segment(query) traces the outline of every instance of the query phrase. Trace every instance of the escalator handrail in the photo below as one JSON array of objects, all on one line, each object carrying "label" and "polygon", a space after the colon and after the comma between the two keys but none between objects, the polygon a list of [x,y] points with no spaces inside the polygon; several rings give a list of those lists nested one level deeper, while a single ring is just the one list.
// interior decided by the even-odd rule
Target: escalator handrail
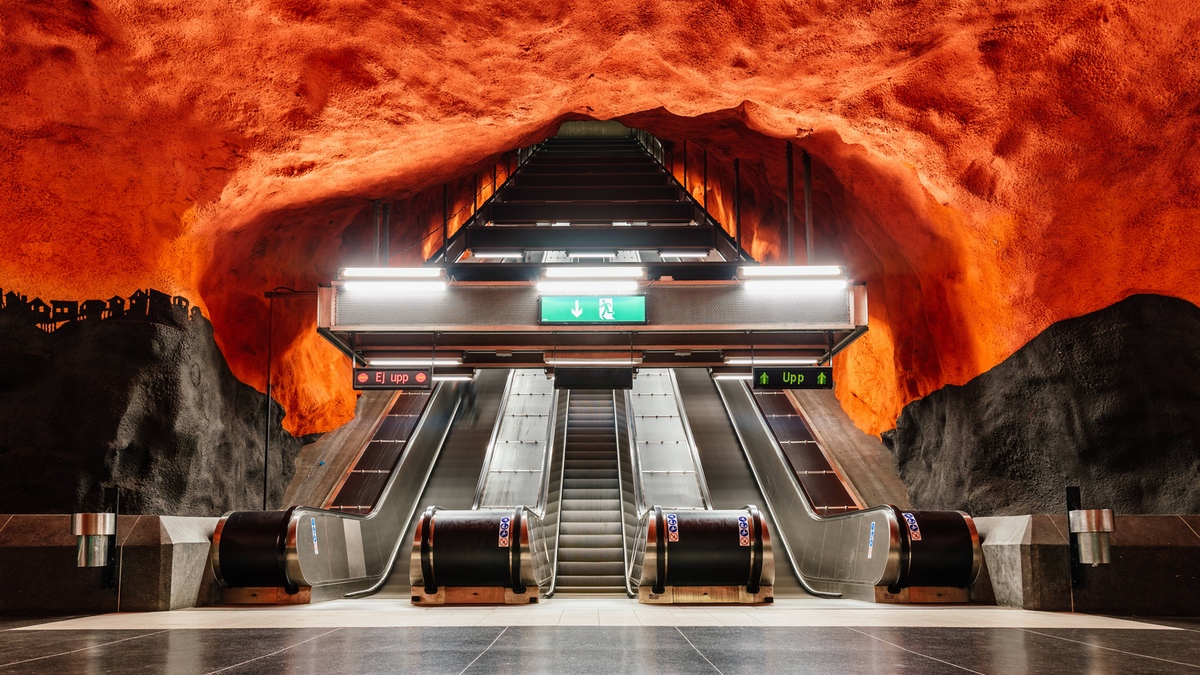
[{"label": "escalator handrail", "polygon": [[[616,445],[618,488],[618,494],[622,500],[624,495],[621,465],[620,438],[619,421],[617,414],[616,396],[618,390],[612,390],[612,396],[614,427],[614,438]],[[629,578],[631,570],[630,553],[626,544],[625,529],[625,514],[623,501],[621,507],[621,521],[622,549],[627,595],[631,598],[635,597]]]},{"label": "escalator handrail", "polygon": [[[805,578],[801,567],[797,562],[792,552],[791,546],[781,530],[777,532],[777,538],[800,584],[805,591],[818,597],[833,598],[842,597],[841,592],[822,591],[817,589]],[[736,420],[730,411],[729,404],[722,389],[718,385],[717,390],[723,403],[738,441],[749,461],[749,453],[746,448],[747,443]],[[801,501],[810,517],[817,517],[811,509],[806,496],[793,475],[791,478],[800,494],[804,497]],[[762,481],[754,462],[748,461],[756,482],[761,487]],[[776,517],[778,523],[777,511],[771,506],[767,496],[764,492],[763,497],[766,505]],[[773,442],[777,452],[782,452],[777,443]],[[743,382],[742,390],[748,392]],[[761,422],[761,415],[757,416]],[[769,436],[774,439],[773,435]]]},{"label": "escalator handrail", "polygon": [[558,551],[561,534],[563,490],[562,486],[565,480],[565,471],[566,465],[565,456],[567,442],[566,437],[569,426],[570,406],[570,390],[567,390],[567,396],[566,407],[564,411],[563,438],[562,450],[564,457],[559,478],[560,489],[559,493],[558,514],[555,526],[555,535],[554,558],[551,565],[551,575],[549,587],[546,597],[551,597],[556,590],[557,574]]},{"label": "escalator handrail", "polygon": [[[401,549],[407,542],[404,535],[406,530],[402,528],[398,534],[390,555],[386,557],[384,565],[378,578],[369,588],[345,594],[345,598],[356,598],[370,595],[378,591],[386,582],[391,573]],[[433,470],[439,458],[452,425],[447,423],[437,443],[437,448],[428,464],[423,480],[407,516],[399,521],[406,524],[412,522],[420,508],[419,495],[424,493]],[[410,437],[415,439],[428,419],[434,400],[446,384],[438,384],[421,418]],[[389,494],[391,486],[396,479],[403,464],[403,459],[410,455],[407,451],[393,471],[381,494],[381,498],[378,503],[384,503],[384,496]],[[462,398],[458,396],[449,417],[452,421],[457,414]],[[361,519],[373,518],[378,512],[378,507],[369,514]]]}]

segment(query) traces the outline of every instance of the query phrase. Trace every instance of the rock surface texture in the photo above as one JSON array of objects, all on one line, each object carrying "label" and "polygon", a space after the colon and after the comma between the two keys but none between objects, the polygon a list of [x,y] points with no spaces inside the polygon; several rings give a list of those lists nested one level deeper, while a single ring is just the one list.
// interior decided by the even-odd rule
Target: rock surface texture
[{"label": "rock surface texture", "polygon": [[1103,310],[1055,324],[996,367],[962,386],[948,386],[906,407],[895,430],[883,434],[884,444],[892,451],[915,507],[962,509],[979,516],[1063,512],[1066,485],[1081,486],[1085,508],[1111,508],[1119,514],[1200,514],[1200,308],[1184,300],[1154,295],[1135,295]]},{"label": "rock surface texture", "polygon": [[[134,319],[69,322],[50,334],[7,311],[0,313],[0,513],[65,513],[102,509],[101,486],[118,485],[122,490],[121,513],[213,517],[229,510],[262,508],[263,462],[266,397],[234,377],[213,340],[211,324],[204,318],[168,317],[162,322]],[[281,407],[274,405],[270,461],[270,507],[278,508],[302,443],[280,427]]]},{"label": "rock surface texture", "polygon": [[[693,2],[667,0],[527,3],[270,0],[60,0],[0,6],[0,282],[46,297],[99,297],[131,287],[153,287],[195,299],[212,319],[217,341],[237,378],[263,390],[267,291],[280,285],[310,290],[360,253],[360,230],[374,198],[394,203],[392,264],[418,263],[429,249],[427,222],[406,220],[406,206],[429,202],[442,183],[488,171],[498,153],[542,140],[566,119],[618,119],[708,155],[717,187],[710,201],[718,213],[728,214],[731,161],[742,160],[747,250],[768,263],[782,260],[785,140],[813,155],[817,262],[840,262],[870,287],[870,333],[836,361],[839,400],[863,430],[876,434],[892,427],[903,406],[948,384],[962,384],[993,367],[1055,321],[1094,312],[1137,292],[1161,293],[1200,303],[1200,147],[1200,11],[1195,3],[1144,0],[972,2],[966,0]],[[350,418],[354,401],[345,360],[314,334],[311,300],[276,300],[275,360],[287,428],[297,434],[328,430]],[[694,192],[700,169],[693,154],[688,185]]]}]

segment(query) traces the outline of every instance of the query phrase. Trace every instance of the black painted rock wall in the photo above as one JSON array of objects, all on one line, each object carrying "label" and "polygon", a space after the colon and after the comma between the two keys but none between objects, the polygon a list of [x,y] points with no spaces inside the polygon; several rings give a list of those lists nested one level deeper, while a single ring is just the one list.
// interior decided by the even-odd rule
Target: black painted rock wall
[{"label": "black painted rock wall", "polygon": [[[119,485],[122,489],[122,512],[176,515],[218,515],[227,510],[262,508],[265,396],[234,378],[213,339],[211,324],[197,313],[167,313],[157,321],[122,318],[70,321],[49,334],[15,312],[1,311],[0,316],[0,513],[63,513],[100,507],[100,486]],[[302,442],[280,428],[281,408],[274,403],[270,464],[270,504],[278,507]]]},{"label": "black painted rock wall", "polygon": [[1184,300],[1154,295],[1135,295],[1100,311],[1054,324],[1001,364],[963,386],[948,386],[905,407],[894,430],[882,434],[917,507],[962,509],[979,516],[1063,511],[1065,485],[1081,485],[1085,507],[1109,507],[1123,514],[1200,514],[1200,308]]}]

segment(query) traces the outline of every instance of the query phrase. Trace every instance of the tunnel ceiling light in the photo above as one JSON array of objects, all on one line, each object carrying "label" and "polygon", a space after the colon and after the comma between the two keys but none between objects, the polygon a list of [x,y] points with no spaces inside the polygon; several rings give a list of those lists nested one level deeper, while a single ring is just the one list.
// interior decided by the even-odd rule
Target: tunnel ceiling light
[{"label": "tunnel ceiling light", "polygon": [[795,366],[814,365],[818,363],[818,359],[813,357],[802,358],[765,358],[743,357],[733,357],[725,359],[724,364],[732,366]]},{"label": "tunnel ceiling light", "polygon": [[445,270],[439,267],[420,267],[414,268],[392,267],[375,267],[373,268],[343,268],[340,274],[342,278],[349,279],[406,279],[429,278],[440,278]]},{"label": "tunnel ceiling light", "polygon": [[524,252],[520,251],[472,251],[472,257],[483,259],[512,259],[524,257]]},{"label": "tunnel ceiling light", "polygon": [[733,374],[724,373],[720,374],[713,374],[713,380],[738,380],[749,381],[753,379],[753,374],[748,373],[740,374]]},{"label": "tunnel ceiling light", "polygon": [[538,292],[543,295],[584,295],[588,296],[601,295],[623,295],[635,293],[638,289],[638,283],[634,281],[607,280],[571,281],[544,281],[538,281],[537,288]]},{"label": "tunnel ceiling light", "polygon": [[365,295],[395,295],[417,293],[434,293],[446,291],[446,284],[442,281],[395,281],[373,280],[344,281],[343,287],[348,292]]},{"label": "tunnel ceiling light", "polygon": [[439,375],[435,374],[431,377],[431,381],[436,382],[454,382],[471,381],[474,377],[471,375]]},{"label": "tunnel ceiling light", "polygon": [[572,224],[570,222],[560,221],[555,222],[551,222],[551,226],[556,227],[568,227]]},{"label": "tunnel ceiling light", "polygon": [[660,257],[693,258],[705,258],[710,255],[710,251],[670,251],[664,250],[659,252]]},{"label": "tunnel ceiling light", "polygon": [[606,258],[617,257],[617,251],[598,251],[594,252],[586,251],[577,251],[575,252],[568,252],[567,254],[569,258]]},{"label": "tunnel ceiling light", "polygon": [[551,279],[640,279],[645,277],[645,267],[612,265],[598,266],[587,266],[565,266],[547,267],[543,270],[545,277]]},{"label": "tunnel ceiling light", "polygon": [[456,358],[427,358],[423,359],[415,358],[380,358],[376,359],[368,359],[368,365],[372,367],[409,367],[452,366],[461,365],[461,360]]},{"label": "tunnel ceiling light", "polygon": [[836,266],[747,266],[739,268],[740,277],[831,277],[843,275],[844,271],[842,267]]},{"label": "tunnel ceiling light", "polygon": [[804,294],[825,294],[845,291],[849,283],[844,279],[757,279],[744,281],[745,291],[753,293]]}]

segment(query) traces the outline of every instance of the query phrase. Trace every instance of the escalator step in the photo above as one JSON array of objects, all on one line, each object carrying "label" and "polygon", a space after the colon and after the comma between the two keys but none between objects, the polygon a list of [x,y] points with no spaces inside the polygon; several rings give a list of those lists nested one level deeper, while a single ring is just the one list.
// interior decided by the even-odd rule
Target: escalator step
[{"label": "escalator step", "polygon": [[562,512],[576,514],[583,512],[595,513],[620,520],[621,502],[619,498],[613,499],[578,499],[564,502]]},{"label": "escalator step", "polygon": [[573,534],[569,533],[565,534],[560,532],[559,539],[560,547],[564,545],[564,541],[569,541],[572,547],[593,548],[615,548],[619,553],[624,545],[624,537],[620,534]]},{"label": "escalator step", "polygon": [[603,547],[597,548],[579,547],[571,540],[569,548],[564,548],[560,539],[560,549],[558,553],[558,559],[560,563],[568,562],[605,563],[620,563],[624,570],[624,553],[622,548]]},{"label": "escalator step", "polygon": [[622,580],[625,573],[623,561],[565,561],[561,559],[562,550],[560,552],[560,558],[558,566],[558,573],[560,581],[564,575],[571,576],[608,576]]},{"label": "escalator step", "polygon": [[621,522],[614,521],[610,522],[598,521],[580,521],[570,522],[562,521],[559,531],[560,537],[570,535],[621,535],[623,527]]},{"label": "escalator step", "polygon": [[578,478],[571,476],[565,476],[562,482],[562,489],[620,489],[620,481],[615,478]]},{"label": "escalator step", "polygon": [[565,488],[562,494],[564,500],[608,500],[619,501],[621,497],[619,488],[612,486],[603,488]]}]

